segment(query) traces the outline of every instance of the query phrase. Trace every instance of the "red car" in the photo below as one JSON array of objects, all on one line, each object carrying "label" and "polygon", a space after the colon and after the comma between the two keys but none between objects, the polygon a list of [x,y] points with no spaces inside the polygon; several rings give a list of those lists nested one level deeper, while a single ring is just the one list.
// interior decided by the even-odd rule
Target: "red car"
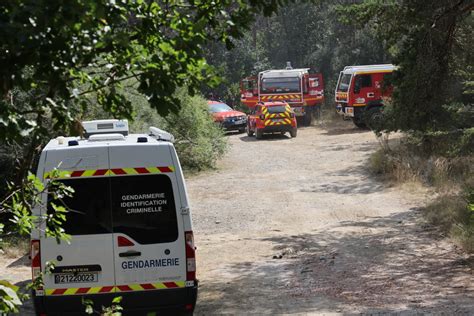
[{"label": "red car", "polygon": [[255,133],[257,139],[261,139],[264,133],[279,133],[283,134],[289,132],[292,138],[297,137],[297,122],[293,111],[288,103],[281,101],[275,102],[260,102],[252,109],[251,113],[248,117],[247,124],[247,132],[248,136],[252,136]]},{"label": "red car", "polygon": [[247,117],[245,113],[238,111],[234,110],[226,104],[222,102],[218,101],[213,101],[209,100],[208,102],[209,110],[212,115],[215,122],[221,125],[224,129],[228,131],[237,130],[241,133],[245,131],[247,121]]}]

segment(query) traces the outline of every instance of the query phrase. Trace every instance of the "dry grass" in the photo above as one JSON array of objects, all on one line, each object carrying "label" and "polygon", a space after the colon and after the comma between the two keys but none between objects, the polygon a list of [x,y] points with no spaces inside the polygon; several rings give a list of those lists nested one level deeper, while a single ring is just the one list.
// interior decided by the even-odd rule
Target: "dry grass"
[{"label": "dry grass", "polygon": [[0,249],[3,251],[2,256],[3,255],[9,258],[18,258],[23,256],[29,253],[30,242],[28,237],[20,237],[16,236],[14,237],[5,237],[0,243]]},{"label": "dry grass", "polygon": [[390,147],[387,140],[381,140],[381,148],[370,157],[370,170],[375,174],[396,185],[411,183],[419,183],[432,189],[438,197],[425,207],[424,214],[427,221],[436,226],[447,235],[451,237],[455,243],[461,246],[466,252],[474,252],[474,216],[468,207],[468,197],[467,193],[474,189],[474,155],[451,157],[436,156],[432,154],[428,155],[419,147],[402,141],[395,146]]}]

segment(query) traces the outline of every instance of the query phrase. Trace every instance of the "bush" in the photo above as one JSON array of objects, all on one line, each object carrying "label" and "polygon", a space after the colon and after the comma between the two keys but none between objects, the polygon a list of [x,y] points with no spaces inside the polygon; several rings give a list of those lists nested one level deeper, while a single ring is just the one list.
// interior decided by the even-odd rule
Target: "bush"
[{"label": "bush", "polygon": [[[185,88],[181,88],[174,96],[181,101],[182,107],[178,112],[169,114],[163,117],[150,107],[147,101],[144,97],[133,92],[133,89],[125,90],[128,99],[132,102],[134,109],[133,116],[134,120],[129,122],[130,130],[133,133],[146,133],[151,125],[167,131],[173,134],[175,138],[175,146],[182,165],[184,169],[192,172],[199,171],[215,167],[216,162],[225,152],[227,148],[227,143],[222,129],[214,123],[208,109],[207,101],[201,96],[197,95],[191,97]],[[83,120],[89,119],[93,120],[110,118],[106,112],[100,109],[95,108],[81,118]]]},{"label": "bush", "polygon": [[132,97],[135,111],[135,117],[134,121],[130,122],[130,128],[132,132],[142,133],[147,131],[150,126],[155,126],[165,130],[171,133],[176,137],[175,146],[182,165],[185,170],[192,171],[199,171],[215,167],[216,162],[225,152],[227,148],[227,143],[222,129],[214,123],[208,109],[207,101],[201,96],[190,96],[185,88],[177,90],[176,97],[181,101],[182,107],[177,113],[171,113],[164,117],[158,115],[156,111],[150,108],[147,102],[139,96]]},{"label": "bush", "polygon": [[216,162],[225,152],[227,148],[227,143],[222,129],[214,123],[208,109],[207,101],[200,96],[190,96],[183,88],[177,93],[177,97],[181,100],[182,107],[178,113],[171,113],[162,120],[162,128],[172,133],[176,139],[175,145],[182,164],[184,168],[198,171],[215,167]]}]

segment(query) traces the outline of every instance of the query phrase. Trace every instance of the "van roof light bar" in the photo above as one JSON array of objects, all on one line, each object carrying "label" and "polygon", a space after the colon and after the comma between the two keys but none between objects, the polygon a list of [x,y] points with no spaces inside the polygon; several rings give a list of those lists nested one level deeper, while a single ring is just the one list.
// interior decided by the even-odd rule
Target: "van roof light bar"
[{"label": "van roof light bar", "polygon": [[174,136],[172,134],[160,129],[156,127],[150,127],[149,130],[149,136],[150,136],[158,140],[172,142],[172,144],[175,140]]},{"label": "van roof light bar", "polygon": [[120,134],[124,136],[127,136],[129,132],[128,121],[126,120],[111,119],[107,120],[103,120],[83,121],[82,125],[84,129],[84,134],[85,138],[90,138],[91,135],[104,134]]}]

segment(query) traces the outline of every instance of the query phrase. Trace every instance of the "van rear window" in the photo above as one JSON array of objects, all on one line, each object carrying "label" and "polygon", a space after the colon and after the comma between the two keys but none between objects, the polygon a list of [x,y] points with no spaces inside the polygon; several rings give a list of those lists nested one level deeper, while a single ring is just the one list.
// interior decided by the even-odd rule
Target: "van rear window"
[{"label": "van rear window", "polygon": [[166,175],[156,175],[131,176],[123,177],[113,177],[110,179],[111,183],[111,187],[113,228],[114,232],[118,232],[126,234],[141,244],[163,243],[175,241],[178,237],[177,214],[173,194],[172,184],[170,178]]},{"label": "van rear window", "polygon": [[[55,205],[67,207],[68,212],[66,215],[66,221],[63,226],[67,234],[74,235],[103,234],[112,232],[112,221],[110,209],[110,201],[109,178],[85,178],[83,179],[73,179],[61,180],[62,183],[73,188],[75,192],[72,198],[66,196],[62,201],[58,200],[54,201]],[[52,211],[51,203],[48,203],[48,212]]]},{"label": "van rear window", "polygon": [[[178,230],[177,215],[171,180],[167,175],[152,175],[128,176],[61,180],[64,184],[73,188],[75,192],[72,198],[65,198],[61,201],[53,201],[58,205],[64,205],[68,211],[64,228],[67,234],[74,235],[82,235],[112,233],[121,233],[125,234],[141,244],[165,243],[175,241],[178,237]],[[51,202],[47,208],[52,211]]]}]

